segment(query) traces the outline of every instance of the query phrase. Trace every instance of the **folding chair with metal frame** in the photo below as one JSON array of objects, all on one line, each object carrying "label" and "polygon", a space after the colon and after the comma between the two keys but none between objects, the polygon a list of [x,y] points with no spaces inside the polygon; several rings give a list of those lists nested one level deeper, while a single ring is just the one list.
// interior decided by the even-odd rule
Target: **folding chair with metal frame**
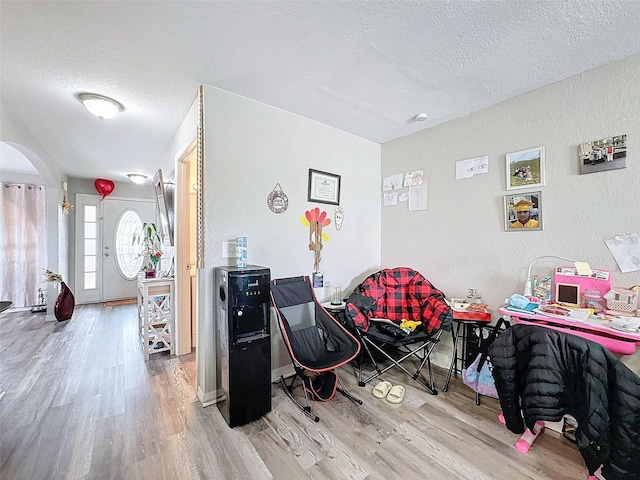
[{"label": "folding chair with metal frame", "polygon": [[[355,289],[348,299],[346,310],[347,326],[356,333],[364,350],[360,357],[357,372],[359,385],[364,386],[396,366],[433,395],[438,394],[434,382],[430,357],[443,332],[451,330],[452,320],[451,310],[445,299],[444,294],[438,290],[419,273],[411,269],[403,268],[386,269],[369,276],[364,282]],[[400,328],[401,320],[411,320],[420,322],[413,332],[407,333]],[[365,351],[375,370],[374,373],[363,379]],[[417,358],[419,362],[416,370],[412,372],[405,366],[410,358]],[[382,367],[376,359],[376,353],[381,354],[390,364]],[[426,364],[428,373],[428,383],[422,380],[421,373]]]},{"label": "folding chair with metal frame", "polygon": [[[357,327],[355,331],[376,372],[363,379],[364,367],[364,362],[361,357],[357,370],[357,374],[359,386],[364,386],[393,368],[397,367],[414,380],[433,395],[438,393],[434,383],[430,355],[440,339],[443,330],[439,330],[430,335],[423,331],[418,331],[404,337],[395,338],[378,331],[373,320],[372,325],[364,335]],[[401,363],[413,356],[419,360],[418,368],[412,373]],[[382,368],[376,358],[376,352],[382,355],[390,364]],[[422,382],[420,375],[426,363],[429,383]],[[395,350],[400,353],[399,358],[395,358],[388,351]]]},{"label": "folding chair with metal frame", "polygon": [[[350,362],[357,357],[360,351],[360,345],[356,338],[318,302],[308,275],[288,278],[271,280],[271,299],[277,315],[279,327],[287,350],[291,358],[295,373],[290,378],[290,383],[282,375],[280,380],[286,394],[305,414],[318,423],[319,417],[311,412],[310,397],[325,401],[330,400],[337,391],[358,404],[362,404],[361,400],[353,396],[343,387],[336,371],[337,368]],[[298,378],[302,379],[305,401],[304,405],[293,396],[294,382]]]}]

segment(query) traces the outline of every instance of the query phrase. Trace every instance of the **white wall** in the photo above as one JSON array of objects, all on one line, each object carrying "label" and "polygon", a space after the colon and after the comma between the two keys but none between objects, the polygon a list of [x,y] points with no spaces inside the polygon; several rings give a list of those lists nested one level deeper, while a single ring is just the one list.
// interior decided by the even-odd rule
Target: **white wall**
[{"label": "white wall", "polygon": [[[594,267],[612,270],[614,285],[629,286],[640,283],[640,272],[622,274],[603,241],[617,233],[628,232],[640,233],[640,69],[639,54],[512,99],[490,108],[424,131],[382,145],[382,176],[423,168],[429,185],[427,211],[410,212],[402,205],[382,208],[382,262],[384,266],[409,265],[420,271],[449,296],[466,296],[468,288],[475,287],[495,314],[506,298],[522,291],[529,263],[536,257],[553,254],[584,260]],[[505,154],[537,146],[546,147],[546,186],[542,187],[544,231],[504,232],[503,196],[525,190],[505,190]],[[619,134],[628,134],[627,169],[579,175],[577,149],[579,144]],[[455,181],[455,161],[489,155],[489,173]],[[540,273],[550,272],[555,263],[539,265]]]},{"label": "white wall", "polygon": [[3,182],[12,183],[23,183],[37,185],[43,185],[44,181],[41,175],[24,173],[20,172],[4,171],[0,169],[1,178]]},{"label": "white wall", "polygon": [[[40,144],[36,138],[18,118],[4,100],[0,98],[0,141],[6,142],[18,150],[31,162],[38,172],[47,188],[47,212],[48,268],[61,274],[65,280],[69,277],[67,232],[68,220],[68,215],[63,215],[60,207],[62,200],[61,182],[67,179],[58,167],[56,162]],[[47,287],[47,320],[54,320],[54,307],[58,292],[55,284],[49,283]]]},{"label": "white wall", "polygon": [[[204,325],[200,321],[198,349],[212,349],[214,306],[213,270],[215,266],[231,264],[236,260],[222,258],[222,243],[240,236],[248,237],[248,263],[270,267],[272,278],[311,274],[313,267],[313,253],[308,249],[309,231],[300,221],[305,211],[317,206],[326,211],[333,223],[325,229],[331,239],[323,246],[321,268],[327,281],[340,282],[345,290],[353,288],[368,274],[379,269],[380,247],[380,190],[380,145],[322,124],[210,86],[204,86],[205,128],[204,195],[205,300]],[[341,231],[336,231],[333,224],[334,206],[307,202],[308,168],[341,175],[341,205],[344,209],[345,218]],[[283,214],[275,214],[268,209],[266,198],[279,182],[289,201],[288,209]],[[276,325],[272,323],[273,370],[290,365]],[[210,343],[203,345],[200,341],[206,337]],[[206,376],[212,372],[200,372]]]}]

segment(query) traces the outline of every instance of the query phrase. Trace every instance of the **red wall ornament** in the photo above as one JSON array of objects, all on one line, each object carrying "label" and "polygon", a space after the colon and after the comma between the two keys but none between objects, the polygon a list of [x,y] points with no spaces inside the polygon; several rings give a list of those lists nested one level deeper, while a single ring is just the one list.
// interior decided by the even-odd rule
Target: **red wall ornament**
[{"label": "red wall ornament", "polygon": [[98,193],[101,195],[103,200],[107,196],[113,192],[115,185],[113,181],[102,179],[96,179],[94,183],[95,183],[95,187]]}]

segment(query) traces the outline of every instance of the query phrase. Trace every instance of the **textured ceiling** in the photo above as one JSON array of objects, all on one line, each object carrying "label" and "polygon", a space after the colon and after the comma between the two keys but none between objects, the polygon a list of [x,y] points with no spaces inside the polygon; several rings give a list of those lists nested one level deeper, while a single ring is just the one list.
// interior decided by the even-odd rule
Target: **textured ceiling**
[{"label": "textured ceiling", "polygon": [[[199,85],[205,83],[269,104],[376,142],[382,143],[466,114],[623,57],[640,52],[640,1],[591,0],[417,1],[378,1],[134,2],[68,1],[46,2],[16,2],[0,1],[1,68],[0,95],[67,175],[87,178],[104,177],[126,181],[126,173],[137,172],[153,175],[174,134],[194,100]],[[100,120],[89,115],[74,97],[84,91],[109,95],[125,105],[126,110],[113,120]],[[423,111],[429,115],[426,122],[415,123],[414,116]]]}]

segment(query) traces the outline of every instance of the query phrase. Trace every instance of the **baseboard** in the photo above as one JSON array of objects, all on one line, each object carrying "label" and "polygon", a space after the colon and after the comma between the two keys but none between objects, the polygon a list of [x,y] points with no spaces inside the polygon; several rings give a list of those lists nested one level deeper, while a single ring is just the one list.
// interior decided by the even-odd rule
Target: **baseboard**
[{"label": "baseboard", "polygon": [[210,392],[209,391],[206,395],[199,386],[197,389],[197,397],[200,401],[203,407],[207,407],[215,404],[224,399],[225,397],[222,391]]},{"label": "baseboard", "polygon": [[287,366],[280,367],[276,369],[271,371],[272,383],[279,382],[281,376],[286,378],[296,373],[292,365],[285,365]]}]

